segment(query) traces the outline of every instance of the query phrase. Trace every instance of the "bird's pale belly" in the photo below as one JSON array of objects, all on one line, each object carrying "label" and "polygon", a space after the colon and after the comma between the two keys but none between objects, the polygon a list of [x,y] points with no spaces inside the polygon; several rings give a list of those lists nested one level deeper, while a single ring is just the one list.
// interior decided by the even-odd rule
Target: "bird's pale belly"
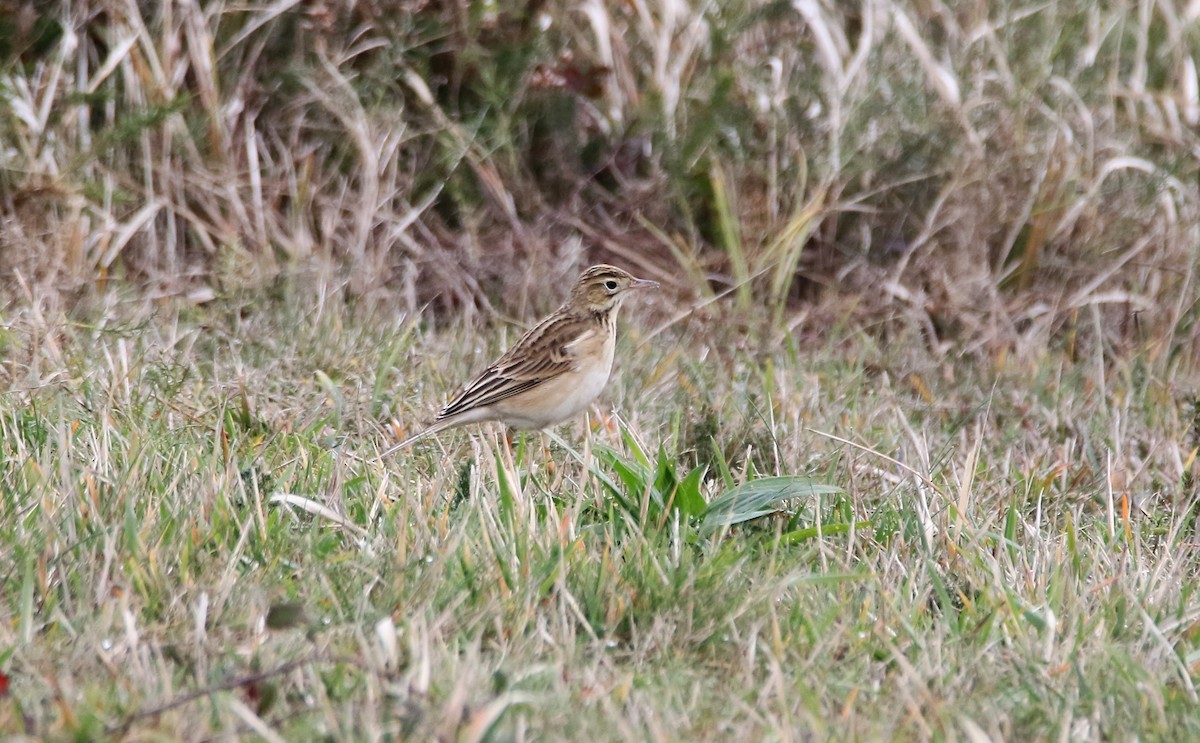
[{"label": "bird's pale belly", "polygon": [[510,400],[504,401],[493,406],[510,427],[521,430],[527,430],[547,428],[571,418],[586,408],[602,391],[610,376],[612,364],[612,351],[609,351],[577,371],[568,372]]}]

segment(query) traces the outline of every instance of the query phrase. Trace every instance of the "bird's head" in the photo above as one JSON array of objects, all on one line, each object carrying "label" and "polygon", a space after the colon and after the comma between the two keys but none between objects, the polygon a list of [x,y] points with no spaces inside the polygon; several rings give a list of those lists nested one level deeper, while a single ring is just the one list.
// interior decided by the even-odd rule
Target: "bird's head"
[{"label": "bird's head", "polygon": [[579,277],[572,291],[570,303],[579,309],[584,309],[596,313],[605,313],[616,309],[629,292],[641,289],[658,288],[660,283],[651,280],[639,279],[617,267],[602,264],[590,267]]}]

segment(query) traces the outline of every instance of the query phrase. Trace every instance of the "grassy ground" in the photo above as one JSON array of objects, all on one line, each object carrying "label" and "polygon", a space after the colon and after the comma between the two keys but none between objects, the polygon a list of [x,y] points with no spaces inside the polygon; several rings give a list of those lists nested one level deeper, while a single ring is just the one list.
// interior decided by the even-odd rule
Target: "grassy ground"
[{"label": "grassy ground", "polygon": [[[1191,740],[1200,738],[1197,455],[1200,439],[1200,74],[1200,3],[1039,1],[703,2],[133,2],[0,0],[0,737],[36,739],[497,740]],[[614,261],[665,286],[627,311],[618,375],[589,418],[508,446],[494,428],[452,432],[384,460],[379,457],[553,302],[583,264]]]},{"label": "grassy ground", "polygon": [[[247,311],[114,305],[96,322],[14,311],[5,321],[7,390],[0,428],[5,504],[2,646],[8,697],[0,702],[0,730],[37,737],[341,739],[992,739],[1193,739],[1200,731],[1193,680],[1199,658],[1195,489],[1197,402],[1173,384],[1166,364],[1051,353],[1028,363],[939,363],[900,338],[887,349],[848,329],[806,348],[734,349],[719,329],[673,326],[643,346],[656,306],[634,307],[624,332],[619,373],[592,425],[564,426],[557,444],[533,436],[509,450],[492,429],[455,432],[382,462],[386,422],[423,415],[497,344],[461,342],[466,329],[426,332],[390,312],[331,303],[307,316],[282,303]],[[793,500],[781,514],[716,532],[662,502],[661,460],[680,479],[694,466],[704,467],[703,496],[764,476],[808,474],[842,492]],[[269,499],[284,493],[312,500],[352,523],[351,527]]]}]

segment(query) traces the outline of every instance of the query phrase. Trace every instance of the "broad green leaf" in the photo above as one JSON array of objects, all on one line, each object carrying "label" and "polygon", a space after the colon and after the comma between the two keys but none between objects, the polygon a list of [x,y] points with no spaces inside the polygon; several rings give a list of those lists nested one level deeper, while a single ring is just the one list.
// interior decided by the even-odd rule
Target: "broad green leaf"
[{"label": "broad green leaf", "polygon": [[627,493],[640,494],[646,487],[650,478],[648,469],[639,462],[624,459],[612,450],[604,449],[598,453],[615,472],[618,478],[625,487]]},{"label": "broad green leaf", "polygon": [[750,481],[726,491],[713,500],[701,516],[700,535],[706,536],[725,527],[749,521],[781,510],[784,503],[789,500],[825,494],[840,493],[841,489],[834,486],[816,482],[809,477],[790,476],[764,478]]},{"label": "broad green leaf", "polygon": [[660,447],[657,456],[657,462],[654,483],[654,487],[657,492],[665,496],[671,494],[675,489],[678,484],[678,478],[675,471],[675,466],[664,450]]},{"label": "broad green leaf", "polygon": [[711,438],[712,445],[712,449],[717,467],[717,471],[724,485],[732,487],[735,479],[725,459],[722,448],[718,444],[715,438]]},{"label": "broad green leaf", "polygon": [[686,515],[699,518],[706,508],[706,504],[700,489],[703,478],[707,471],[707,466],[701,465],[691,470],[684,478],[677,488],[674,502],[676,507]]}]

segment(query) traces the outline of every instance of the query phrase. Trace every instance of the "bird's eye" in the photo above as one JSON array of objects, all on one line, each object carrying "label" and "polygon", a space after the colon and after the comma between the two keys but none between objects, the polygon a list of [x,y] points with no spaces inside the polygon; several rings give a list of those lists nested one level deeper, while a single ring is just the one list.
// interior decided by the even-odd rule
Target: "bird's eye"
[{"label": "bird's eye", "polygon": [[618,287],[618,282],[612,279],[608,279],[604,284],[606,288],[610,291],[615,291]]}]

